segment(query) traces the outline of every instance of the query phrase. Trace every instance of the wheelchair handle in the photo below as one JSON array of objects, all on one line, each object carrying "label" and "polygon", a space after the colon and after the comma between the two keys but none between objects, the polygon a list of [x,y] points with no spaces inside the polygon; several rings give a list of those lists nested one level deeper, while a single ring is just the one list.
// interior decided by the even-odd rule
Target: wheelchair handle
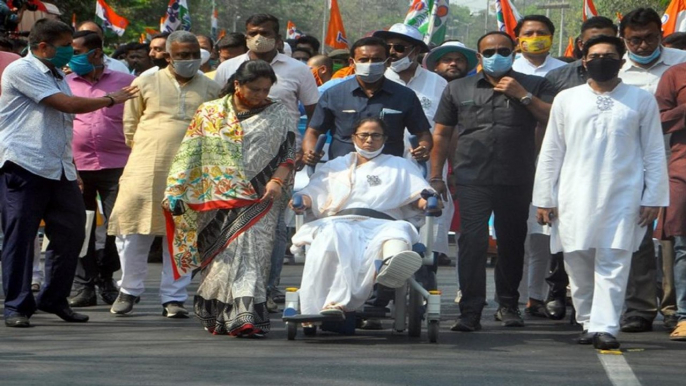
[{"label": "wheelchair handle", "polygon": [[434,210],[438,208],[438,201],[437,197],[433,196],[432,196],[427,199],[427,207],[426,205],[427,210]]},{"label": "wheelchair handle", "polygon": [[[326,134],[320,134],[317,140],[314,151],[317,155],[318,154],[323,151],[323,149],[325,145],[327,137]],[[312,175],[313,174],[315,170],[315,166],[309,165],[308,166],[308,175]]]},{"label": "wheelchair handle", "polygon": [[293,196],[293,207],[299,209],[304,207],[304,205],[302,195],[298,194],[297,194]]}]

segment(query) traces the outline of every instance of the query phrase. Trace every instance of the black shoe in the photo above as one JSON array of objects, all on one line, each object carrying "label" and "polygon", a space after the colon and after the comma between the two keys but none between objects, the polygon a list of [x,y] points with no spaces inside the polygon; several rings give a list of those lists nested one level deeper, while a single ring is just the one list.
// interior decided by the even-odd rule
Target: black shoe
[{"label": "black shoe", "polygon": [[450,329],[452,330],[450,331],[470,332],[478,331],[482,329],[480,322],[480,315],[473,315],[467,314],[465,315],[461,315],[454,325]]},{"label": "black shoe", "polygon": [[565,298],[557,298],[546,302],[545,307],[549,318],[553,320],[561,320],[565,317],[566,313],[566,302]]},{"label": "black shoe", "polygon": [[536,317],[546,318],[548,317],[547,310],[544,303],[542,301],[530,298],[528,303],[525,309],[525,314]]},{"label": "black shoe", "polygon": [[74,312],[69,305],[60,308],[51,308],[38,306],[38,310],[48,313],[54,314],[63,320],[67,322],[80,323],[86,323],[90,318],[86,315]]},{"label": "black shoe", "polygon": [[596,333],[593,339],[594,348],[601,350],[614,350],[619,348],[620,344],[616,338],[612,335],[608,333]]},{"label": "black shoe", "polygon": [[594,338],[596,334],[597,333],[591,332],[589,334],[588,330],[583,330],[580,334],[577,343],[583,345],[588,345],[593,344]]},{"label": "black shoe", "polygon": [[111,305],[116,301],[119,291],[116,285],[112,279],[102,279],[98,284],[99,293],[101,298],[106,304]]},{"label": "black shoe", "polygon": [[438,265],[441,266],[450,266],[452,263],[451,259],[445,254],[441,253],[438,257]]},{"label": "black shoe", "polygon": [[672,315],[666,315],[665,314],[663,323],[665,328],[666,329],[667,329],[670,333],[675,330],[679,321],[679,317],[674,314],[670,314]]},{"label": "black shoe", "polygon": [[29,317],[19,313],[13,313],[5,317],[5,325],[8,327],[12,327],[25,328],[30,327]]},{"label": "black shoe", "polygon": [[83,287],[78,291],[76,295],[68,300],[70,307],[88,307],[97,305],[97,297],[94,289],[90,287]]},{"label": "black shoe", "polygon": [[624,332],[635,333],[652,331],[652,322],[642,317],[638,316],[632,316],[626,318],[621,324],[621,331]]},{"label": "black shoe", "polygon": [[497,311],[494,316],[496,321],[501,321],[503,327],[524,327],[524,322],[521,316],[519,309],[515,307],[501,307]]},{"label": "black shoe", "polygon": [[119,292],[118,296],[116,300],[113,304],[110,310],[111,313],[121,315],[125,315],[130,314],[133,310],[133,306],[140,301],[140,297],[135,296]]}]

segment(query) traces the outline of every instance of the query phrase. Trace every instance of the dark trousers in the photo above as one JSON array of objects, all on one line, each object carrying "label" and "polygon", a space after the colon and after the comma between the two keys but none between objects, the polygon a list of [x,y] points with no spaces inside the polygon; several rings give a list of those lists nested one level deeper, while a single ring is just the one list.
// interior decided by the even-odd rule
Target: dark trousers
[{"label": "dark trousers", "polygon": [[569,280],[565,270],[563,253],[552,254],[549,267],[549,273],[546,277],[546,281],[550,287],[550,289],[547,300],[558,299],[565,299],[566,297],[567,285],[569,284]]},{"label": "dark trousers", "polygon": [[[17,312],[31,317],[37,307],[54,309],[68,306],[67,299],[70,293],[77,261],[85,236],[85,207],[76,181],[69,181],[63,176],[59,181],[47,179],[36,175],[11,162],[6,162],[0,176],[0,200],[2,204],[2,229],[4,233],[4,241],[2,251],[2,270],[5,299],[4,313],[6,317]],[[41,219],[45,220],[45,234],[50,240],[45,256],[45,282],[35,301],[31,289],[31,282],[35,235],[38,231]]]},{"label": "dark trousers", "polygon": [[[78,290],[84,287],[94,288],[95,284],[100,280],[112,280],[113,273],[120,269],[120,262],[115,243],[115,236],[106,236],[104,252],[100,253],[95,251],[95,217],[90,238],[87,255],[78,260],[74,282],[74,289]],[[124,168],[106,169],[95,171],[81,171],[80,176],[83,182],[83,198],[86,210],[98,211],[96,198],[99,193],[102,203],[105,219],[109,219],[118,193],[119,181]]]},{"label": "dark trousers", "polygon": [[638,251],[634,252],[632,256],[631,267],[627,286],[624,318],[637,316],[641,317],[651,322],[655,319],[658,311],[657,296],[657,263],[655,255],[655,248],[652,240],[653,230],[652,224],[650,224],[642,241]]},{"label": "dark trousers", "polygon": [[532,192],[532,184],[510,186],[498,185],[487,186],[459,185],[457,189],[461,222],[461,233],[458,241],[459,247],[459,284],[462,294],[459,306],[462,314],[481,314],[486,300],[486,257],[488,245],[488,225],[489,217],[493,212],[498,251],[498,256],[495,268],[496,295],[501,306],[516,308],[519,300],[518,287],[522,277],[523,268],[524,246],[527,230],[527,221]]}]

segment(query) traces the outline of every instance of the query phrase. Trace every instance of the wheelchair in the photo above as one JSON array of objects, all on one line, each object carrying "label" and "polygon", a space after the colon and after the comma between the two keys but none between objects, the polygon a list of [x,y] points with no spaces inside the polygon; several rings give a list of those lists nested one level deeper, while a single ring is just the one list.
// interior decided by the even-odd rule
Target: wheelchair
[{"label": "wheelchair", "polygon": [[[316,314],[305,315],[300,313],[298,288],[287,288],[285,303],[282,318],[286,325],[288,340],[295,340],[299,327],[303,326],[304,336],[316,336],[318,326],[322,331],[333,332],[345,335],[352,335],[361,325],[363,318],[393,319],[392,332],[403,333],[406,329],[410,337],[417,337],[421,335],[422,323],[425,323],[429,342],[436,343],[438,339],[440,320],[441,292],[436,289],[435,267],[437,258],[432,251],[433,237],[431,232],[423,232],[425,236],[422,244],[414,244],[413,250],[422,256],[422,267],[402,287],[394,289],[383,288],[393,293],[391,306],[379,306],[366,304],[359,309],[352,312],[347,312],[344,317]],[[425,223],[428,229],[432,229],[437,216],[440,216],[437,198],[432,196],[427,199]],[[296,218],[296,230],[303,224],[304,216],[300,213]],[[302,206],[302,198],[296,194],[293,198],[294,206]],[[296,261],[305,258],[303,248],[296,256]],[[425,287],[433,288],[428,291]]]}]

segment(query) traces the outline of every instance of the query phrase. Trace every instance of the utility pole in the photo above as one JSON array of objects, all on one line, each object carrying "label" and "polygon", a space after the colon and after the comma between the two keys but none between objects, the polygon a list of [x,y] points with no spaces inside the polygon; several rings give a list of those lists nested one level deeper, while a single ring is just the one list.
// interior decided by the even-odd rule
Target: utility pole
[{"label": "utility pole", "polygon": [[564,40],[563,41],[564,35],[564,23],[565,9],[569,9],[570,7],[569,3],[556,3],[550,4],[543,5],[539,5],[538,8],[546,10],[546,15],[549,15],[549,11],[552,9],[560,9],[561,13],[561,18],[560,25],[558,29],[559,33],[559,39],[558,56],[562,55],[562,48]]}]

